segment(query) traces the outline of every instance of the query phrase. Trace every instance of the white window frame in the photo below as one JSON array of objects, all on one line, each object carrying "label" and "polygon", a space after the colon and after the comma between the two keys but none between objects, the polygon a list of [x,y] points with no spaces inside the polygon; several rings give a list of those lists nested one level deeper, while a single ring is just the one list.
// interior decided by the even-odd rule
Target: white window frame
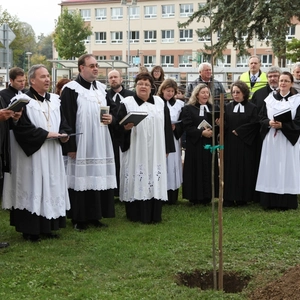
[{"label": "white window frame", "polygon": [[161,58],[161,66],[164,67],[174,67],[174,56],[172,55],[162,55]]},{"label": "white window frame", "polygon": [[111,43],[112,44],[119,44],[123,43],[123,32],[121,31],[114,31],[110,33]]},{"label": "white window frame", "polygon": [[122,61],[122,55],[111,55],[110,58],[110,60],[118,61]]},{"label": "white window frame", "polygon": [[178,67],[192,67],[192,54],[189,54],[185,55],[179,55],[179,62]]},{"label": "white window frame", "polygon": [[193,29],[180,29],[179,32],[179,41],[182,42],[192,42],[193,40]]},{"label": "white window frame", "polygon": [[113,7],[115,8],[111,8],[111,20],[119,20],[123,19],[123,7]]},{"label": "white window frame", "polygon": [[95,44],[106,44],[107,42],[107,33],[105,32],[95,32]]},{"label": "white window frame", "polygon": [[[141,32],[137,31],[133,30],[135,31],[130,31],[130,43],[139,43],[140,39],[140,33]],[[128,42],[128,30],[127,32],[127,44]]]},{"label": "white window frame", "polygon": [[145,30],[144,33],[144,43],[156,43],[157,41],[157,31],[155,30]]},{"label": "white window frame", "polygon": [[156,56],[154,55],[147,55],[143,57],[143,60],[144,64],[142,64],[146,67],[152,67],[156,65]]},{"label": "white window frame", "polygon": [[193,13],[194,12],[193,5],[192,3],[189,3],[185,4],[180,4],[180,17],[190,17]]},{"label": "white window frame", "polygon": [[231,56],[230,54],[228,55],[223,55],[223,59],[218,58],[216,64],[217,66],[222,67],[231,67]]},{"label": "white window frame", "polygon": [[83,20],[86,21],[90,21],[91,19],[91,10],[89,9],[80,9],[80,14]]},{"label": "white window frame", "polygon": [[[208,35],[201,37],[198,36],[198,42],[206,42],[211,41],[211,37],[209,35],[207,36]],[[204,31],[204,29],[199,28],[198,31],[200,32]]]},{"label": "white window frame", "polygon": [[249,56],[246,56],[244,55],[240,57],[237,57],[236,62],[236,67],[248,67],[248,62]]},{"label": "white window frame", "polygon": [[148,6],[144,6],[144,18],[147,19],[157,18],[157,6],[155,5],[150,5]]},{"label": "white window frame", "polygon": [[127,7],[129,8],[129,13],[130,19],[139,19],[140,17],[140,7],[138,6],[131,6]]},{"label": "white window frame", "polygon": [[272,66],[272,61],[273,59],[272,54],[262,54],[260,58],[261,58],[261,66],[264,67],[268,68]]},{"label": "white window frame", "polygon": [[295,38],[296,28],[296,26],[294,25],[291,26],[290,25],[287,31],[286,40],[292,40],[292,38]]},{"label": "white window frame", "polygon": [[168,18],[175,17],[175,5],[173,4],[169,4],[171,5],[162,5],[162,18]]},{"label": "white window frame", "polygon": [[161,42],[164,43],[174,43],[174,30],[162,30],[161,33],[162,38]]},{"label": "white window frame", "polygon": [[102,20],[107,20],[107,9],[105,8],[95,8],[95,20],[99,21]]}]

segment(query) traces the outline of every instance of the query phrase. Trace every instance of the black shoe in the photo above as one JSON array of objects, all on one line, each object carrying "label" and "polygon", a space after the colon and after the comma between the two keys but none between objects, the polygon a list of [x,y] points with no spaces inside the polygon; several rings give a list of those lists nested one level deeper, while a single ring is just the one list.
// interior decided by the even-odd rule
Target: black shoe
[{"label": "black shoe", "polygon": [[5,242],[0,242],[0,250],[1,248],[5,248],[9,247],[9,243]]},{"label": "black shoe", "polygon": [[23,233],[23,237],[24,239],[32,242],[36,242],[40,241],[40,239],[39,235],[34,235]]},{"label": "black shoe", "polygon": [[87,224],[83,222],[76,222],[78,223],[74,223],[74,229],[80,231],[86,230],[87,228]]},{"label": "black shoe", "polygon": [[90,224],[97,228],[106,227],[108,227],[108,225],[103,223],[98,220],[93,220],[95,221],[90,221]]},{"label": "black shoe", "polygon": [[57,234],[52,233],[48,233],[43,235],[46,237],[44,238],[49,239],[58,239],[59,237],[59,235]]}]

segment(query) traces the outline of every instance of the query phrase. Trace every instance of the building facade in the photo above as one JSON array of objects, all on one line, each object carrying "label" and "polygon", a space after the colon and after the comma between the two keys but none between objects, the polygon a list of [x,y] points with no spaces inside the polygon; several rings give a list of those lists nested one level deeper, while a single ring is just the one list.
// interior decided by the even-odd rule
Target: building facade
[{"label": "building facade", "polygon": [[[117,60],[126,61],[134,69],[141,65],[145,66],[150,70],[155,65],[160,65],[170,73],[196,73],[199,63],[210,60],[203,50],[205,44],[211,44],[210,37],[199,38],[196,31],[209,25],[208,17],[204,22],[192,22],[188,28],[178,28],[178,22],[183,23],[202,5],[207,1],[195,0],[114,0],[107,1],[103,0],[62,0],[60,6],[70,11],[78,9],[83,19],[91,25],[93,34],[85,41],[87,52],[94,54],[98,60]],[[216,70],[229,70],[240,68],[241,72],[248,67],[247,57],[238,58],[236,50],[229,44],[227,49],[223,54],[223,59],[216,62]],[[266,68],[278,63],[274,57],[271,47],[260,41],[253,40],[254,47],[248,52],[261,56],[262,66]],[[300,24],[289,28],[286,38],[290,40],[294,37],[300,39]],[[219,39],[215,33],[213,40]]]}]

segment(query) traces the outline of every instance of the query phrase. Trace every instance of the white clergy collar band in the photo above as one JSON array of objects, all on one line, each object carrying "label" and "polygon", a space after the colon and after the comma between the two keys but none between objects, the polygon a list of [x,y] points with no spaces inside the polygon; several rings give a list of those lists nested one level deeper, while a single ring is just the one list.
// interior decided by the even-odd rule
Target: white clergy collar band
[{"label": "white clergy collar band", "polygon": [[204,116],[204,111],[205,109],[208,113],[209,111],[208,106],[206,105],[200,105],[200,109],[199,116]]},{"label": "white clergy collar band", "polygon": [[244,113],[245,111],[244,110],[244,106],[240,103],[239,103],[235,105],[233,111],[235,113],[237,113],[239,110],[240,113]]}]

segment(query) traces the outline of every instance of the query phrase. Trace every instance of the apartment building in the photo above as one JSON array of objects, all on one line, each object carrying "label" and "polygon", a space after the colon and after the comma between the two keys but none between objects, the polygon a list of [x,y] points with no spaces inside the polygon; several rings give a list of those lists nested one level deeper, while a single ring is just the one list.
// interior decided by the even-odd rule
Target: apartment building
[{"label": "apartment building", "polygon": [[[209,19],[199,23],[194,22],[187,28],[178,29],[178,22],[184,22],[207,1],[195,0],[95,0],[62,0],[60,6],[70,11],[78,9],[83,19],[91,25],[93,33],[85,42],[87,51],[95,55],[98,60],[115,60],[126,61],[134,69],[143,64],[150,69],[155,65],[161,65],[167,72],[175,74],[182,73],[197,73],[197,67],[201,62],[209,60],[209,56],[203,51],[205,43],[211,43],[210,37],[199,38],[196,31],[209,25]],[[218,60],[216,64],[216,70],[221,69],[230,72],[238,67],[242,72],[243,68],[247,68],[247,57],[237,57],[236,50],[229,44],[228,49],[224,51],[223,60]],[[254,40],[253,42],[254,48],[249,50],[250,53],[260,55],[262,60],[262,66],[266,68],[277,63],[272,52],[272,48],[264,43]],[[290,40],[294,37],[300,39],[300,25],[289,27],[286,38]],[[215,34],[212,40],[217,40],[219,35]]]}]

